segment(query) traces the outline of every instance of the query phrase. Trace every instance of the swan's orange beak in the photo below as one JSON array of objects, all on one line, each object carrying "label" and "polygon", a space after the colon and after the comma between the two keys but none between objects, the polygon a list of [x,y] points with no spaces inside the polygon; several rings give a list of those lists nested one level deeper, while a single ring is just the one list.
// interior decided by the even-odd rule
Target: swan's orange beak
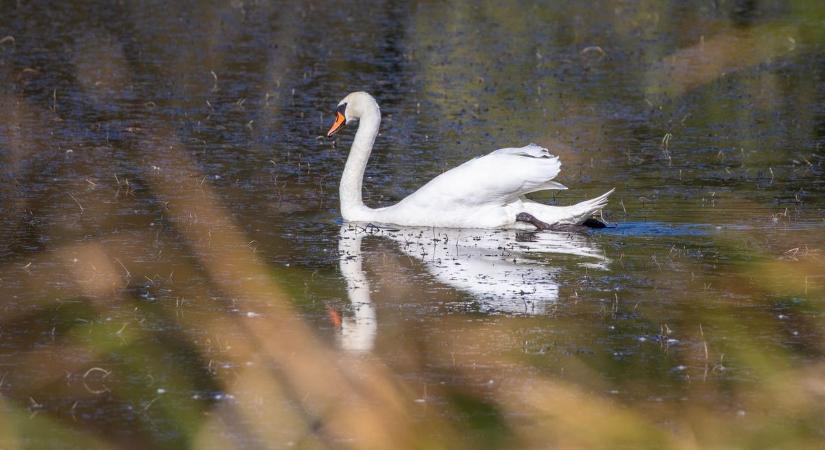
[{"label": "swan's orange beak", "polygon": [[328,132],[326,137],[330,137],[342,129],[346,122],[345,115],[341,112],[337,110],[336,115],[334,122]]}]

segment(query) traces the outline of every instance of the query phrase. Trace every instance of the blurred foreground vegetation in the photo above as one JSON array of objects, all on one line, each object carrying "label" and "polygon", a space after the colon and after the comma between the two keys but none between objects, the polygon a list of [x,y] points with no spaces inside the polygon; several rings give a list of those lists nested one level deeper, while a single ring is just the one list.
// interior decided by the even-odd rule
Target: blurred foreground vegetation
[{"label": "blurred foreground vegetation", "polygon": [[[0,269],[0,448],[818,448],[825,445],[825,280],[823,176],[825,148],[825,5],[816,1],[714,1],[698,2],[356,2],[4,3],[0,20]],[[381,103],[385,123],[365,182],[370,205],[395,201],[443,169],[491,149],[535,140],[561,155],[568,192],[541,200],[568,203],[617,186],[607,217],[619,223],[617,232],[588,237],[609,259],[607,271],[588,268],[566,256],[539,260],[557,265],[558,296],[539,314],[508,314],[427,274],[426,266],[376,234],[358,238],[357,259],[377,312],[377,336],[357,352],[341,348],[342,322],[357,316],[338,263],[337,183],[350,137],[334,144],[318,139],[338,99],[359,88],[373,92]],[[702,226],[672,231],[671,223]]]}]

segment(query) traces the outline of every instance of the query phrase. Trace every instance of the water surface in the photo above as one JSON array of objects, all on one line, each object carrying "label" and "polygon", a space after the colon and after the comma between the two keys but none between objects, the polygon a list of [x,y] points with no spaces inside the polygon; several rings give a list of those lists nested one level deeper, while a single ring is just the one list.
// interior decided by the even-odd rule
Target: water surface
[{"label": "water surface", "polygon": [[[220,5],[196,1],[172,4],[147,2],[7,5],[0,20],[0,282],[4,293],[0,312],[0,442],[7,448],[301,448],[726,447],[804,448],[823,444],[823,412],[825,188],[825,9],[817,2],[475,2],[229,2]],[[365,201],[375,207],[397,201],[443,170],[500,147],[539,143],[561,156],[563,192],[535,194],[534,199],[566,205],[618,188],[603,216],[612,227],[585,233],[519,233],[507,231],[407,229],[341,224],[336,188],[354,131],[348,129],[333,140],[322,138],[339,98],[354,90],[368,90],[380,101],[384,121],[365,178]]]}]

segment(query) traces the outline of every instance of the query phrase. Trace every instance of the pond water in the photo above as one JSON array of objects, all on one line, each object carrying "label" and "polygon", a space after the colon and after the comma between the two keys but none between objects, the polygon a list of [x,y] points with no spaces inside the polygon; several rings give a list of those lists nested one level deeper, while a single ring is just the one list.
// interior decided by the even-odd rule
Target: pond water
[{"label": "pond water", "polygon": [[[218,5],[210,2],[11,3],[0,17],[0,404],[0,445],[4,448],[671,448],[806,448],[825,443],[825,236],[825,7],[818,1],[530,2],[266,2],[235,0]],[[370,206],[391,205],[449,167],[496,149],[537,142],[561,157],[563,191],[531,195],[544,203],[568,205],[617,188],[603,214],[610,228],[574,233],[389,228],[341,222],[336,189],[354,130],[324,139],[338,101],[356,89],[373,93],[384,118],[363,186]]]}]

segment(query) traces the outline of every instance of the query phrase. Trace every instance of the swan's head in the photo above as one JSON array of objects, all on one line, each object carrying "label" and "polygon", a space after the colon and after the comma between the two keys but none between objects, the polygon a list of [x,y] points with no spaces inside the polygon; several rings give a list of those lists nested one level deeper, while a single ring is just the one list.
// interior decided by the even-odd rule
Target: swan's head
[{"label": "swan's head", "polygon": [[361,118],[365,115],[374,112],[379,112],[379,108],[375,99],[369,94],[365,92],[353,92],[340,101],[337,107],[334,121],[326,136],[330,137],[339,131],[346,125]]}]

